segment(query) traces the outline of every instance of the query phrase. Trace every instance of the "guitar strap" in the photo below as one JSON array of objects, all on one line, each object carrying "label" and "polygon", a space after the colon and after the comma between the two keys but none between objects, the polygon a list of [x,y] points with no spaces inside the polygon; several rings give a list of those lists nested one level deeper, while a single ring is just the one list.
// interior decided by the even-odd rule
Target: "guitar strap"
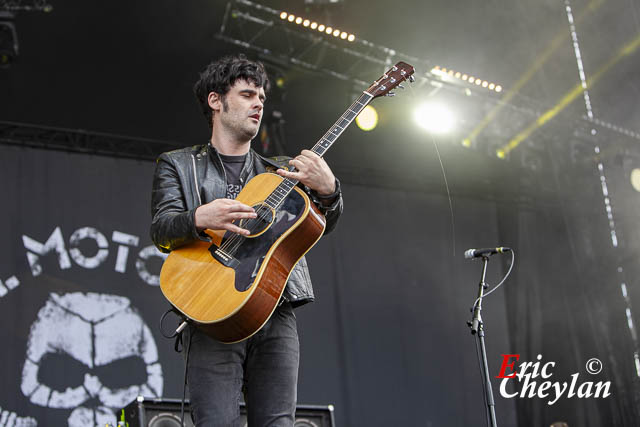
[{"label": "guitar strap", "polygon": [[258,156],[263,162],[267,163],[266,167],[266,171],[272,173],[276,173],[276,170],[280,168],[280,169],[289,170],[290,166],[288,162],[291,160],[291,157],[285,156],[277,156],[268,158],[258,155]]}]

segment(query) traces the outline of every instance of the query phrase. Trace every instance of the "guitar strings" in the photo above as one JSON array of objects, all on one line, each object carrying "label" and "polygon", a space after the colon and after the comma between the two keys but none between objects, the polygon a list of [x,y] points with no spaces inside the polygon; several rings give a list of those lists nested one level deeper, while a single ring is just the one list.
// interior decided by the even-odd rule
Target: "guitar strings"
[{"label": "guitar strings", "polygon": [[[253,228],[257,225],[259,220],[266,220],[271,214],[271,207],[274,211],[274,220],[275,218],[275,212],[286,198],[294,187],[292,187],[286,195],[280,199],[276,205],[272,207],[267,203],[268,208],[265,207],[264,203],[258,208],[262,213],[256,217],[247,221],[247,229],[254,232]],[[235,254],[235,252],[244,241],[246,237],[237,233],[231,232],[235,235],[229,237],[220,248],[231,255]],[[285,180],[289,180],[295,187],[296,181],[286,177],[278,186],[279,187]],[[265,202],[275,193],[275,189],[265,200]],[[296,171],[296,169],[292,167],[291,171]]]},{"label": "guitar strings", "polygon": [[[236,251],[246,238],[247,237],[234,232],[233,232],[233,236],[229,237],[221,246],[220,248],[230,255],[234,255]],[[267,204],[267,208],[265,204],[261,204],[259,208],[260,214],[255,218],[250,219],[245,226],[253,234],[258,230],[254,230],[255,226],[258,225],[260,220],[267,220],[271,215],[271,206]],[[275,212],[286,198],[289,195],[288,194],[280,200],[273,208],[274,214],[274,221],[275,219]],[[292,182],[295,181],[285,177]],[[268,200],[271,195],[265,199]],[[295,171],[294,167],[293,171]]]},{"label": "guitar strings", "polygon": [[[236,251],[243,242],[246,237],[235,232],[231,232],[233,235],[226,240],[219,248],[224,251],[230,255],[234,255]],[[245,226],[250,232],[254,232],[254,228],[259,222],[259,220],[266,220],[269,215],[268,209],[264,209],[264,205],[261,205],[258,209],[261,213],[255,218],[250,219]]]},{"label": "guitar strings", "polygon": [[[220,249],[231,255],[234,255],[239,246],[243,243],[246,237],[234,232],[230,232],[234,235],[230,237],[220,246]],[[250,219],[247,223],[246,226],[249,231],[253,231],[253,228],[257,225],[259,220],[266,220],[270,214],[270,210],[265,208],[264,204],[261,204],[259,208],[258,208],[261,213],[255,218]],[[273,208],[276,210],[284,198]],[[275,189],[264,201],[268,200],[275,191]]]}]

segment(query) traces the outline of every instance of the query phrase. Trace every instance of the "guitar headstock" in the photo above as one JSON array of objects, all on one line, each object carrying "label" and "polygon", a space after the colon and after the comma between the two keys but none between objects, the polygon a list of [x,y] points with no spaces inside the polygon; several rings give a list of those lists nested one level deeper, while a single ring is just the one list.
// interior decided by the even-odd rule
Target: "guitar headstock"
[{"label": "guitar headstock", "polygon": [[415,80],[413,76],[414,72],[414,67],[404,62],[399,62],[395,65],[377,80],[365,91],[375,98],[383,95],[393,96],[392,90],[398,86],[402,88],[401,83],[408,79],[411,83]]}]

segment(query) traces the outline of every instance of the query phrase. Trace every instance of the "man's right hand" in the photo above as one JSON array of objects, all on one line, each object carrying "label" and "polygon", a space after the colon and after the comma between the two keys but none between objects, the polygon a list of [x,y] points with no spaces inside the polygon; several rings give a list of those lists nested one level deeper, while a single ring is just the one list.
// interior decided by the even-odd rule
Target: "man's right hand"
[{"label": "man's right hand", "polygon": [[256,218],[256,214],[253,208],[236,200],[228,199],[218,199],[198,207],[195,212],[195,224],[198,231],[202,231],[206,229],[217,230],[226,230],[244,235],[250,235],[249,231],[239,227],[233,223],[234,220]]}]

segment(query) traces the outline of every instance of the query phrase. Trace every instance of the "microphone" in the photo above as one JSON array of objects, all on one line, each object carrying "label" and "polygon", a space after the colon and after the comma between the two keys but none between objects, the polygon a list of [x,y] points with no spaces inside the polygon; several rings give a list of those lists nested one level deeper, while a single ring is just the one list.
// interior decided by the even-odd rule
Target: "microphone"
[{"label": "microphone", "polygon": [[468,249],[464,254],[465,258],[468,259],[476,258],[484,256],[490,256],[494,254],[510,252],[512,248],[504,247],[499,247],[495,248],[490,248],[472,249]]}]

